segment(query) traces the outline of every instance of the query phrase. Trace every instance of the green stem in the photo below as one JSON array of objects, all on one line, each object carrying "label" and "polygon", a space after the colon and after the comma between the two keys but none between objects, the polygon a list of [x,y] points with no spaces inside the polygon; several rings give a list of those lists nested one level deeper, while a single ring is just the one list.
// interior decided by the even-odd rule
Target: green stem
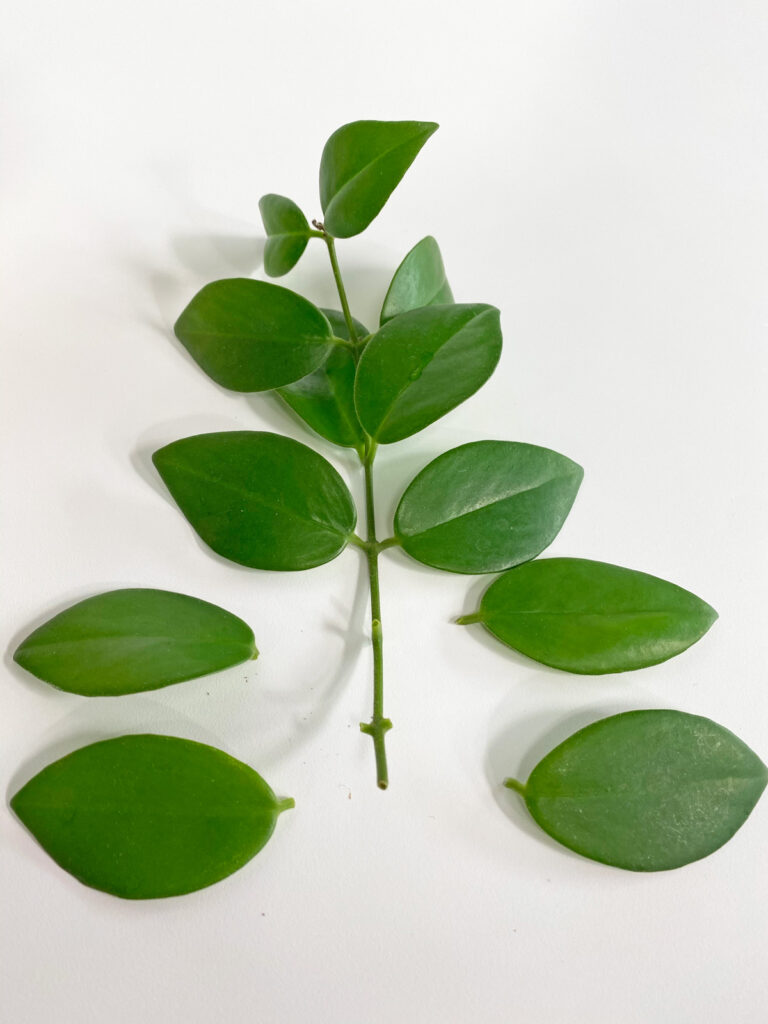
[{"label": "green stem", "polygon": [[327,246],[332,269],[338,292],[345,320],[350,337],[350,341],[356,346],[359,341],[352,317],[345,289],[343,283],[336,254],[334,238],[324,232],[323,235]]},{"label": "green stem", "polygon": [[382,789],[388,788],[388,773],[385,743],[385,735],[392,727],[392,722],[383,715],[383,633],[382,629],[378,564],[379,545],[376,538],[375,515],[372,468],[376,450],[376,443],[371,441],[367,447],[364,461],[366,510],[368,547],[367,554],[371,599],[371,628],[373,655],[373,711],[370,723],[361,723],[361,730],[373,738],[378,786]]}]

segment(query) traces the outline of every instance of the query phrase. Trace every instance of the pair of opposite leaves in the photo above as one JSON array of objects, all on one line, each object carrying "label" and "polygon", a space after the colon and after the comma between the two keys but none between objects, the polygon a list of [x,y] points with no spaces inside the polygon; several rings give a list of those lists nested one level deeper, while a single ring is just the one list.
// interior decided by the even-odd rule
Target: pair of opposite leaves
[{"label": "pair of opposite leaves", "polygon": [[[497,311],[488,306],[452,306],[430,310],[412,308],[452,302],[437,244],[429,237],[414,248],[397,271],[382,311],[382,328],[397,315],[398,322],[370,339],[361,324],[355,326],[366,347],[358,372],[342,315],[322,311],[290,291],[260,282],[228,281],[211,284],[196,297],[178,321],[177,334],[196,359],[221,384],[239,390],[264,390],[281,387],[280,395],[319,433],[336,443],[360,448],[365,439],[360,423],[377,442],[387,443],[415,433],[473,393],[493,371],[500,348]],[[125,737],[83,749],[44,770],[15,797],[14,807],[58,861],[89,884],[126,896],[170,895],[206,885],[229,873],[255,853],[270,835],[277,813],[293,802],[277,800],[259,777],[219,751],[167,737]],[[377,213],[435,126],[415,123],[359,122],[339,130],[325,148],[321,169],[321,196],[328,233],[345,238],[364,229]],[[416,559],[462,572],[492,571],[505,565],[488,562],[488,550],[473,553],[465,544],[467,530],[456,532],[455,521],[469,515],[475,528],[492,525],[483,507],[436,509],[445,516],[436,520],[429,501],[460,465],[469,465],[477,454],[470,445],[445,454],[414,481],[398,509],[397,539]],[[172,627],[157,636],[157,602],[188,602],[194,600],[152,591],[130,591],[90,600],[99,601],[155,603],[147,636],[141,636],[141,624],[133,620],[117,669],[111,645],[120,635],[98,636],[96,642],[116,669],[109,692],[133,692],[190,677],[240,660],[220,637],[202,654],[199,630],[179,663],[162,671],[163,658],[173,646]],[[182,851],[175,826],[164,836],[162,823],[174,822],[177,813],[208,832],[208,811],[216,818],[216,808],[196,799],[199,769],[208,759],[224,772],[249,780],[251,810],[258,808],[258,825],[249,817],[242,834],[235,834],[212,850],[184,857],[200,845],[187,827]],[[734,802],[728,821],[721,812],[717,830],[698,828],[694,840],[706,833],[710,837],[675,855],[657,828],[662,845],[639,860],[613,850],[593,847],[558,826],[558,815],[548,817],[537,794],[542,788],[544,759],[524,790],[532,815],[557,839],[597,859],[646,870],[675,866],[714,850],[739,826],[739,806]],[[269,236],[264,263],[269,274],[285,273],[301,255],[311,233],[302,212],[284,197],[266,196],[260,204]],[[134,862],[120,863],[117,877],[113,858],[90,857],[94,808],[102,832],[105,806],[114,806],[116,795],[92,791],[92,771],[98,767],[109,776],[122,775],[121,797],[133,814],[118,815],[119,835],[112,835],[115,850],[128,841]],[[54,636],[62,625],[59,616],[22,645],[17,659],[44,677],[53,662],[66,673],[67,658],[59,660],[62,649],[77,657],[77,647],[85,638]],[[704,631],[712,620],[709,607],[663,581],[652,582],[675,607],[650,611],[663,631],[670,632],[670,619],[698,619],[693,628]],[[502,471],[515,459],[554,460],[579,474],[569,498],[566,484],[564,506],[551,526],[553,538],[572,502],[582,471],[567,459],[545,450],[483,441],[488,456],[492,448]],[[596,578],[598,591],[607,584],[615,605],[617,575],[620,588],[652,578],[608,566],[572,560],[535,563],[566,577],[575,570]],[[479,613],[462,621],[482,621],[502,639],[524,649],[504,601],[499,615],[500,584],[514,597],[504,576],[488,590]],[[335,556],[347,540],[339,526],[354,528],[354,509],[336,489],[341,516],[329,525],[337,540],[322,551],[305,552],[303,565],[269,565],[282,568],[303,568]],[[617,671],[604,661],[584,660],[578,625],[570,639],[576,638],[576,663],[572,644],[560,640],[556,663],[580,672]],[[698,637],[665,637],[626,668],[670,657]],[[278,442],[297,444],[271,435],[222,435],[251,449],[257,437],[266,457]],[[549,540],[525,556],[522,530],[516,552],[494,550],[492,558],[510,565],[534,556]],[[682,736],[691,717],[674,712],[651,712],[655,723],[672,719]],[[162,807],[143,802],[148,787],[156,787]],[[617,615],[643,620],[635,606],[625,609],[613,608]],[[627,630],[615,629],[599,640],[604,648]],[[489,505],[503,504],[519,493],[496,495]],[[67,801],[75,791],[82,798],[76,812]],[[169,769],[161,781],[156,771],[165,756]],[[571,607],[553,612],[573,619],[579,612]],[[134,808],[131,803],[134,781],[141,798]],[[582,626],[596,613],[581,609]],[[66,688],[87,687],[89,683],[82,678]],[[634,646],[648,640],[641,627]],[[539,608],[530,610],[538,617],[552,613]],[[563,745],[581,743],[581,732]],[[156,863],[163,865],[164,877],[158,880]],[[122,827],[127,819],[133,823],[127,836]],[[289,537],[282,536],[275,547],[285,547]],[[157,669],[147,675],[148,661]],[[193,438],[179,444],[209,440]],[[237,521],[227,524],[230,535]],[[39,636],[50,626],[48,638]]]},{"label": "pair of opposite leaves", "polygon": [[[280,812],[294,805],[292,799],[278,799],[256,771],[213,747],[169,736],[126,736],[89,745],[44,768],[13,797],[13,808],[57,863],[87,885],[127,898],[154,898],[187,893],[219,881],[246,863],[269,840]],[[633,870],[654,871],[677,867],[708,855],[727,841],[745,821],[766,783],[766,770],[754,753],[731,733],[707,719],[674,711],[635,711],[606,718],[577,732],[540,761],[524,786],[510,779],[506,784],[522,793],[534,819],[559,842],[594,860]],[[37,629],[16,652],[17,661],[40,677],[69,690],[86,694],[129,693],[160,687],[256,657],[253,633],[243,621],[214,605],[183,595],[140,589],[115,591],[82,601]]]}]

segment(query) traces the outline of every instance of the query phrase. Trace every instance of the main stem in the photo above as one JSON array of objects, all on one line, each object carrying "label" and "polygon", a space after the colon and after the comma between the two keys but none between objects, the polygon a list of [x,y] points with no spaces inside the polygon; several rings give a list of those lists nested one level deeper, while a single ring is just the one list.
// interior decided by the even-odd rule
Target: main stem
[{"label": "main stem", "polygon": [[371,598],[371,632],[373,655],[373,713],[370,723],[361,723],[360,730],[373,738],[378,786],[382,789],[388,788],[388,773],[385,742],[385,735],[392,727],[392,722],[383,715],[383,633],[382,629],[378,567],[379,546],[376,535],[372,468],[376,450],[376,442],[368,441],[363,462],[365,478],[365,489],[367,528],[367,541],[366,554],[368,566]]},{"label": "main stem", "polygon": [[[380,789],[388,789],[388,770],[384,735],[392,728],[392,722],[383,715],[383,642],[378,565],[378,555],[383,546],[377,541],[376,532],[373,481],[373,465],[377,446],[375,441],[366,436],[365,448],[358,450],[364,469],[367,531],[367,541],[361,545],[365,551],[368,569],[371,603],[371,635],[373,655],[373,711],[371,721],[360,725],[361,731],[373,738],[377,776],[377,783]],[[321,222],[312,221],[327,244],[330,261],[350,339],[354,346],[355,363],[359,360],[361,347],[351,314],[336,254],[334,238],[327,233]]]}]

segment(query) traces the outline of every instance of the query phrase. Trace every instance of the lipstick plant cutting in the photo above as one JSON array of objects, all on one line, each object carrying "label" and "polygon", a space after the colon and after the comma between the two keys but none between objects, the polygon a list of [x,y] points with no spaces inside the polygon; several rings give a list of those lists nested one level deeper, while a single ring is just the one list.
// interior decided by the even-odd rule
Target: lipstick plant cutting
[{"label": "lipstick plant cutting", "polygon": [[[175,334],[195,361],[217,383],[236,392],[274,392],[315,435],[357,452],[364,481],[365,513],[360,517],[349,489],[335,468],[311,447],[275,433],[254,430],[211,433],[176,440],[154,453],[154,464],[181,511],[202,540],[221,557],[258,570],[305,571],[335,558],[348,544],[358,549],[369,570],[373,680],[371,719],[360,726],[373,742],[377,785],[388,787],[382,612],[377,559],[392,546],[436,570],[467,574],[500,573],[462,624],[481,624],[503,643],[546,665],[571,673],[603,674],[647,668],[680,653],[701,638],[718,616],[708,604],[679,586],[631,569],[575,558],[536,559],[557,535],[576,497],[584,472],[570,457],[511,439],[466,443],[437,457],[417,474],[400,498],[391,529],[378,530],[374,466],[378,448],[405,440],[439,419],[477,391],[493,373],[502,350],[499,310],[485,303],[454,303],[437,242],[425,237],[410,250],[394,274],[373,332],[353,317],[339,266],[335,241],[358,235],[372,223],[437,125],[427,122],[358,121],[339,128],[324,147],[320,167],[321,219],[311,221],[289,198],[269,193],[259,203],[267,235],[263,267],[271,278],[289,273],[313,239],[326,247],[341,309],[321,309],[294,291],[263,280],[215,280],[193,297],[176,322]],[[61,866],[89,885],[129,899],[175,895],[209,885],[240,867],[268,841],[279,813],[294,802],[278,798],[255,771],[219,750],[173,736],[122,736],[82,748],[42,770],[11,801],[20,819]],[[619,714],[583,729],[545,757],[525,784],[509,778],[540,826],[559,842],[597,861],[643,872],[676,867],[709,854],[728,840],[746,819],[766,784],[766,767],[738,738],[709,720],[669,709]],[[64,611],[33,632],[14,654],[18,663],[53,686],[87,696],[123,696],[191,679],[256,657],[253,633],[238,617],[194,597],[136,588],[99,594]]]}]

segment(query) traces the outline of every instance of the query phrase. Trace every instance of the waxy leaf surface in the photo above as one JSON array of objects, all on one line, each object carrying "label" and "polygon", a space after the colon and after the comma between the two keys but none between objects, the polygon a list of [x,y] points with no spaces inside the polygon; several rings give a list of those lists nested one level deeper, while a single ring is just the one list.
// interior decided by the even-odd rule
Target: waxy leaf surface
[{"label": "waxy leaf surface", "polygon": [[[306,377],[277,391],[282,399],[318,434],[333,443],[341,446],[359,448],[365,444],[365,435],[358,419],[354,403],[354,386],[356,367],[354,356],[351,349],[336,345],[321,367]],[[342,312],[323,309],[336,336],[350,341],[349,334]],[[359,321],[353,320],[358,340],[365,338],[369,332]]]},{"label": "waxy leaf surface", "polygon": [[274,570],[296,570],[310,568],[333,559],[344,548],[356,522],[356,510],[350,492],[336,470],[324,458],[306,446],[287,437],[267,432],[238,431],[198,435],[171,443],[154,454],[153,461],[179,507],[204,542],[222,556],[245,566]]},{"label": "waxy leaf surface", "polygon": [[242,620],[215,605],[187,596],[158,589],[120,589],[85,599],[53,617],[27,637],[13,655],[17,663],[41,679],[61,689],[86,696],[114,696],[152,690],[230,667],[256,657],[253,632]]},{"label": "waxy leaf surface", "polygon": [[500,356],[502,343],[498,309],[485,304],[457,304],[422,308],[405,313],[388,322],[371,339],[360,357],[355,387],[355,400],[359,418],[365,430],[379,443],[392,443],[416,433],[450,411],[477,391],[493,372]]},{"label": "waxy leaf surface", "polygon": [[534,769],[524,787],[508,779],[506,785],[521,792],[534,819],[554,840],[593,860],[634,871],[656,871],[677,868],[711,854],[729,840],[746,820],[764,790],[768,776],[765,766],[749,747],[727,730],[708,719],[672,710],[643,710],[614,715],[582,729],[550,752]]},{"label": "waxy leaf surface", "polygon": [[405,257],[395,272],[384,301],[380,317],[381,325],[404,312],[426,306],[449,304],[453,302],[453,295],[447,279],[441,254],[437,241],[431,236],[427,236],[415,245]]},{"label": "waxy leaf surface", "polygon": [[395,514],[395,534],[405,551],[420,562],[442,569],[464,573],[497,572],[533,558],[554,540],[571,508],[583,476],[582,468],[566,457],[548,449],[527,444],[502,441],[482,441],[465,444],[438,457],[416,476],[403,495]]},{"label": "waxy leaf surface", "polygon": [[340,128],[328,139],[323,151],[320,168],[320,195],[326,231],[338,238],[347,238],[361,233],[379,213],[428,138],[437,130],[438,125],[430,122],[406,121],[364,121],[352,122]]},{"label": "waxy leaf surface", "polygon": [[278,800],[268,785],[253,769],[216,748],[180,738],[152,734],[125,736],[88,745],[47,766],[13,797],[11,807],[40,844],[60,866],[86,885],[127,899],[148,899],[180,895],[206,887],[228,876],[248,862],[269,840],[280,812],[294,805],[292,799]]},{"label": "waxy leaf surface", "polygon": [[513,569],[498,579],[485,591],[477,614],[464,617],[462,623],[481,621],[500,641],[541,663],[571,672],[586,674],[601,674],[638,669],[660,663],[684,651],[703,636],[718,617],[714,609],[698,597],[676,585],[644,573],[601,562],[571,558],[542,559]]},{"label": "waxy leaf surface", "polygon": [[295,292],[271,283],[246,279],[226,279],[206,285],[192,300],[176,322],[175,333],[190,354],[208,375],[222,387],[241,392],[254,392],[274,389],[302,378],[322,364],[333,347],[333,334],[327,319],[317,307]]},{"label": "waxy leaf surface", "polygon": [[311,236],[312,229],[300,208],[289,198],[274,194],[267,194],[260,199],[259,206],[267,237],[264,252],[264,270],[270,277],[278,277],[284,275],[294,267],[301,257]]}]

